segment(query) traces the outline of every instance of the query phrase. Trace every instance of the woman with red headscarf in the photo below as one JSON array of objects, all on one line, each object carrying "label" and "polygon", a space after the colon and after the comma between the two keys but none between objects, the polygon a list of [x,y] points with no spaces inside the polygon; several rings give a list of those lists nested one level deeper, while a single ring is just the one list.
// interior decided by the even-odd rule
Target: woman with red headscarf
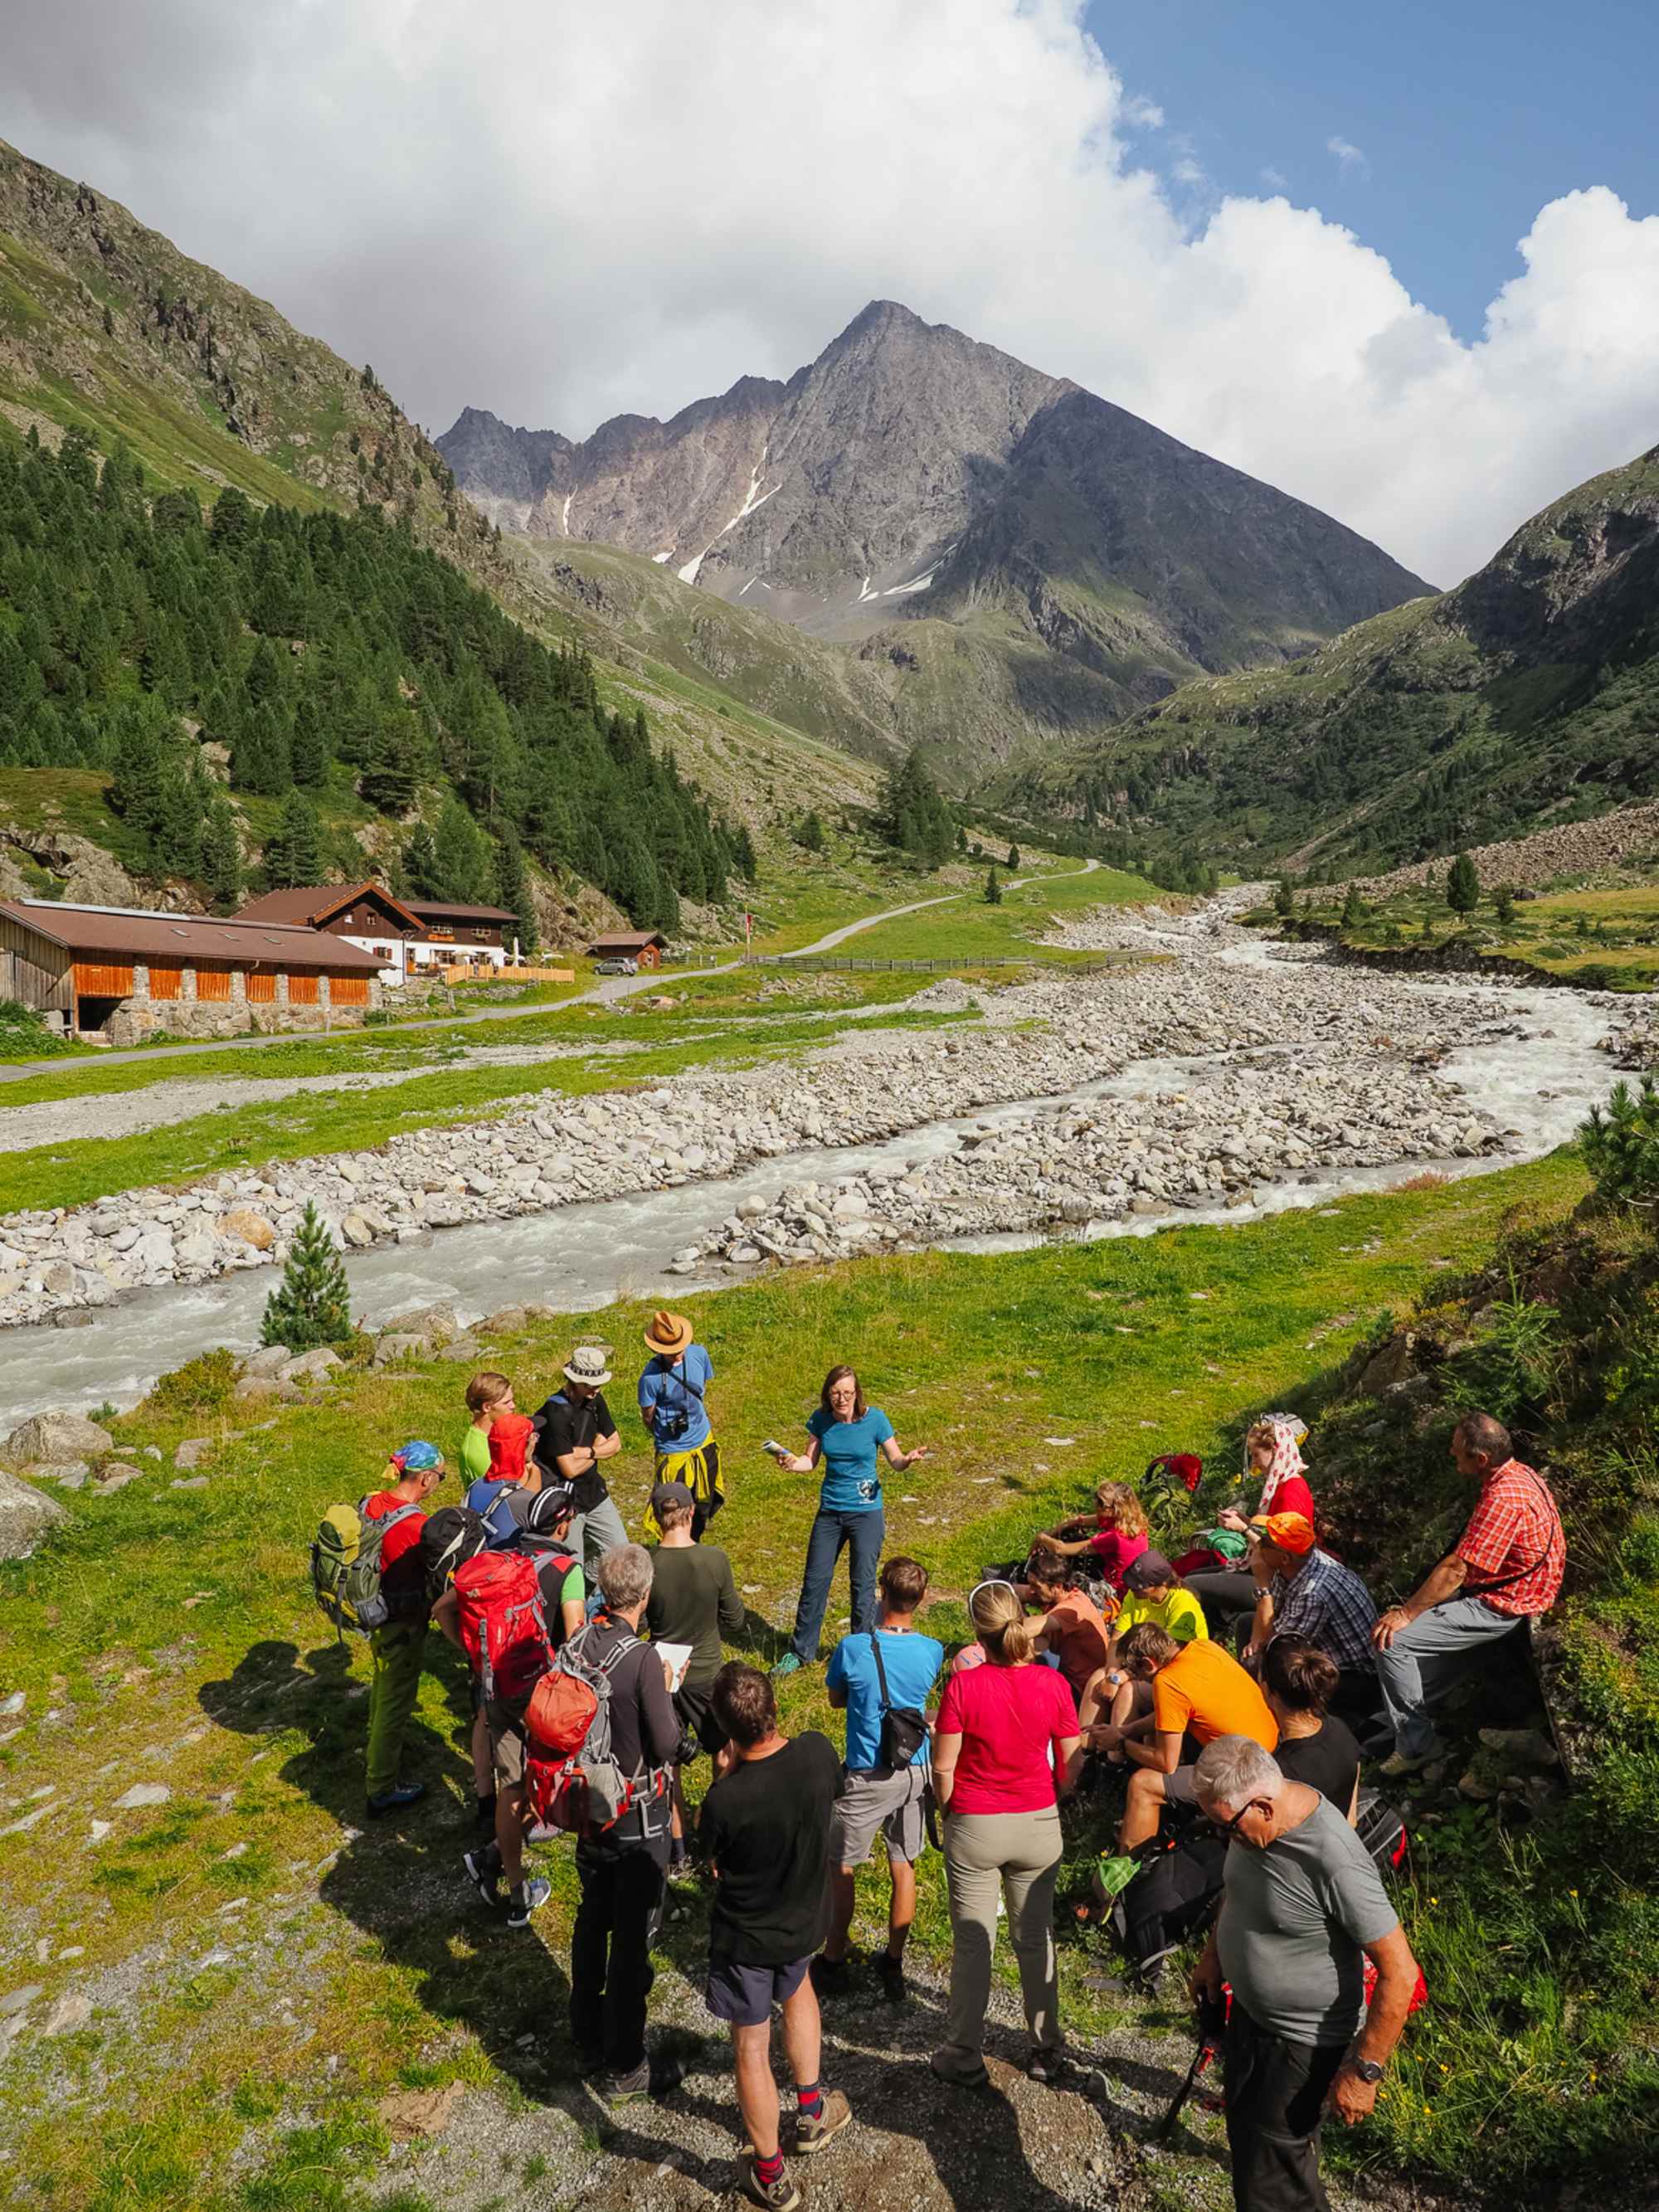
[{"label": "woman with red headscarf", "polygon": [[1216,1525],[1251,1540],[1251,1553],[1236,1566],[1201,1569],[1183,1577],[1182,1586],[1200,1600],[1207,1620],[1222,1629],[1254,1611],[1261,1591],[1252,1565],[1256,1528],[1270,1513],[1300,1514],[1311,1524],[1315,1522],[1315,1506],[1300,1447],[1309,1433],[1305,1425],[1293,1415],[1280,1413],[1266,1415],[1252,1425],[1246,1436],[1246,1474],[1259,1476],[1262,1487],[1254,1515],[1249,1517],[1237,1507],[1228,1506],[1216,1516]]}]

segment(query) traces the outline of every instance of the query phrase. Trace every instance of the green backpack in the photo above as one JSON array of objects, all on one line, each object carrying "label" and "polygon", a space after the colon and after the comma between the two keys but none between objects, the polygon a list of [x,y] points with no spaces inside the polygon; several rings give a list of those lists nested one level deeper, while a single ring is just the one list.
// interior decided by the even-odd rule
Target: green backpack
[{"label": "green backpack", "polygon": [[403,1503],[382,1518],[368,1516],[366,1497],[356,1508],[343,1504],[329,1507],[319,1526],[311,1551],[313,1588],[319,1605],[340,1635],[348,1629],[366,1636],[392,1618],[392,1607],[381,1590],[381,1556],[386,1534],[410,1515],[420,1515],[421,1508],[414,1503]]}]

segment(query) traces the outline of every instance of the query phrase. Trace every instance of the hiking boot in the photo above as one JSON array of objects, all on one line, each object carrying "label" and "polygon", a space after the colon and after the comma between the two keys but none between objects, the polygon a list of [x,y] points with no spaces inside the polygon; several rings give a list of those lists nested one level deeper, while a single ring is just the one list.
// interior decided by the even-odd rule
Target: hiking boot
[{"label": "hiking boot", "polygon": [[550,1882],[544,1878],[532,1876],[512,1890],[508,1904],[507,1923],[509,1928],[520,1929],[528,1925],[532,1915],[545,1903],[550,1895]]},{"label": "hiking boot", "polygon": [[852,2117],[850,2105],[844,2093],[835,2090],[822,2094],[819,2112],[814,2116],[798,2115],[795,2149],[799,2155],[810,2155],[823,2148],[830,2140],[849,2123]]},{"label": "hiking boot", "polygon": [[819,1997],[844,1996],[850,1990],[852,1978],[849,1960],[832,1960],[821,1953],[811,1960],[809,1971],[814,1990]]},{"label": "hiking boot", "polygon": [[422,1799],[427,1794],[427,1784],[423,1783],[398,1783],[390,1790],[368,1798],[366,1809],[368,1817],[378,1818],[404,1809]]},{"label": "hiking boot", "polygon": [[890,1953],[884,1953],[877,1962],[877,1972],[884,1998],[888,2003],[896,2006],[904,2003],[907,1990],[902,1957],[895,1957]]},{"label": "hiking boot", "polygon": [[1381,1764],[1379,1773],[1389,1779],[1398,1779],[1418,1773],[1443,1755],[1437,1747],[1420,1757],[1408,1757],[1396,1751]]},{"label": "hiking boot", "polygon": [[643,2060],[635,2069],[624,2072],[611,2069],[601,2075],[595,2084],[597,2093],[609,2107],[616,2109],[650,2095],[653,2087],[652,2069],[648,2060]]},{"label": "hiking boot", "polygon": [[930,2055],[929,2066],[934,2075],[957,2087],[965,2088],[984,2088],[989,2086],[989,2075],[979,2054],[957,2050],[949,2045],[938,2048]]},{"label": "hiking boot", "polygon": [[743,2161],[740,2187],[743,2195],[752,2203],[768,2209],[768,2212],[793,2212],[801,2201],[799,2191],[785,2170],[770,2184],[760,2180],[753,2153],[745,2155]]},{"label": "hiking boot", "polygon": [[1058,2087],[1063,2083],[1070,2069],[1066,2057],[1061,2051],[1039,2048],[1032,2052],[1027,2062],[1026,2069],[1028,2078],[1043,2086]]},{"label": "hiking boot", "polygon": [[787,1653],[770,1669],[770,1679],[775,1682],[785,1679],[800,1670],[802,1663],[799,1656],[792,1651]]},{"label": "hiking boot", "polygon": [[501,1887],[501,1863],[496,1847],[493,1844],[466,1852],[463,1856],[464,1872],[487,1905],[498,1910],[505,1907],[507,1900]]}]

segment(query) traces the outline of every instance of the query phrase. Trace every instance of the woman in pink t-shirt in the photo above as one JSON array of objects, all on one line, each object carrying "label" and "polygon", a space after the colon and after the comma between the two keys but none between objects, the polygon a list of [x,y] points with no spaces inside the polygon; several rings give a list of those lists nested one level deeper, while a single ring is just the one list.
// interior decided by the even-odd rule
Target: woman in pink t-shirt
[{"label": "woman in pink t-shirt", "polygon": [[962,2086],[979,2087],[988,2080],[981,2051],[1000,1890],[1017,1956],[1027,2020],[1036,2045],[1028,2070],[1039,2081],[1056,2080],[1062,2063],[1052,1905],[1062,1847],[1057,1796],[1071,1789],[1080,1760],[1079,1734],[1072,1693],[1060,1673],[1032,1663],[1036,1644],[1018,1592],[1005,1580],[980,1584],[969,1599],[969,1614],[986,1663],[950,1675],[939,1709],[932,1745],[933,1790],[945,1817],[945,1848],[953,1945],[947,2037],[929,2061],[935,2074]]}]

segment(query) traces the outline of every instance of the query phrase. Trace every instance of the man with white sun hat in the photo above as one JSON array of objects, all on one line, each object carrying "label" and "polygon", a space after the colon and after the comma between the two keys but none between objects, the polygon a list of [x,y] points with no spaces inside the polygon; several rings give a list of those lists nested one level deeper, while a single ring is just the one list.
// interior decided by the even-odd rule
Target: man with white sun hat
[{"label": "man with white sun hat", "polygon": [[596,1345],[578,1345],[563,1369],[563,1385],[547,1399],[534,1417],[534,1456],[542,1471],[544,1486],[562,1485],[569,1492],[574,1510],[568,1538],[570,1550],[592,1569],[607,1551],[629,1542],[625,1526],[599,1468],[621,1450],[621,1440],[602,1389],[613,1378],[604,1350]]}]

